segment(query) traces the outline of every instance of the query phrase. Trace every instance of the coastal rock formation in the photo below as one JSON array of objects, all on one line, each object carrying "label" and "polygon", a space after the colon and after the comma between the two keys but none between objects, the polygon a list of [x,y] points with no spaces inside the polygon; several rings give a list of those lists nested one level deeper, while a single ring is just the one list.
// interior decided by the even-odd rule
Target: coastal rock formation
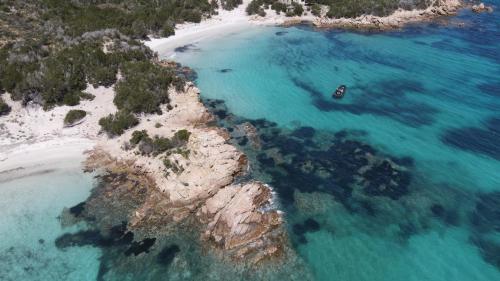
[{"label": "coastal rock formation", "polygon": [[[150,115],[141,118],[140,124],[133,129],[147,132],[150,136],[172,138],[176,131],[185,130],[190,133],[188,140],[181,150],[159,155],[144,155],[137,147],[133,148],[129,144],[132,134],[132,129],[117,138],[103,139],[94,150],[90,152],[86,165],[88,171],[99,169],[112,174],[133,174],[147,182],[147,186],[154,186],[154,190],[147,191],[147,196],[134,208],[132,216],[128,219],[129,226],[138,229],[149,229],[153,226],[161,226],[180,223],[193,218],[199,223],[204,232],[200,234],[203,241],[211,241],[214,246],[225,252],[223,256],[255,263],[266,257],[276,256],[281,253],[286,242],[284,237],[283,220],[281,213],[273,207],[271,187],[258,182],[235,184],[235,179],[244,172],[248,165],[246,156],[229,143],[230,134],[224,129],[208,125],[215,119],[200,102],[198,89],[189,82],[184,91],[179,92],[172,89],[169,93],[171,109],[165,109],[163,115]],[[246,134],[251,134],[252,129],[251,123],[241,129]]]},{"label": "coastal rock formation", "polygon": [[225,250],[229,250],[233,253],[235,258],[243,258],[251,254],[253,262],[257,262],[266,256],[270,256],[276,254],[282,249],[283,229],[280,227],[283,221],[280,213],[276,210],[266,210],[272,205],[272,194],[269,187],[259,182],[252,182],[245,184],[238,184],[228,186],[222,189],[212,197],[206,201],[205,205],[198,211],[198,215],[207,225],[204,238],[213,242]]},{"label": "coastal rock formation", "polygon": [[476,13],[491,12],[489,13],[493,12],[493,8],[491,6],[487,6],[483,3],[481,3],[477,5],[473,5],[471,8],[472,11]]},{"label": "coastal rock formation", "polygon": [[370,29],[382,29],[380,30],[399,28],[408,23],[424,21],[430,20],[441,16],[454,15],[461,6],[461,2],[458,0],[442,0],[434,2],[434,4],[425,9],[419,10],[409,10],[399,9],[390,15],[381,17],[372,15],[364,15],[354,18],[329,18],[325,16],[318,17],[314,16],[305,16],[288,19],[283,19],[283,25],[291,25],[298,24],[305,21],[310,22],[315,26],[321,28],[326,28],[330,27],[341,28]]}]

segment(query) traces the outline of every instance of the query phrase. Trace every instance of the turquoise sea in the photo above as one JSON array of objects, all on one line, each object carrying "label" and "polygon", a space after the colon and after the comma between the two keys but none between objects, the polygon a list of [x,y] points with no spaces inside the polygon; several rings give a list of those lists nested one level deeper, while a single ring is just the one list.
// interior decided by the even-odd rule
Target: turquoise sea
[{"label": "turquoise sea", "polygon": [[[278,194],[280,208],[284,211],[291,244],[306,267],[295,267],[289,276],[300,276],[300,270],[308,271],[315,280],[367,281],[388,280],[500,280],[500,11],[482,15],[463,10],[458,16],[432,23],[411,25],[402,30],[386,32],[354,32],[342,30],[318,30],[309,26],[281,27],[260,27],[179,48],[175,59],[197,72],[196,82],[208,107],[218,116],[218,122],[233,134],[233,142],[249,155],[252,175],[270,184]],[[122,276],[97,274],[104,259],[112,259],[114,255],[101,256],[102,247],[83,246],[59,249],[53,245],[58,236],[79,229],[62,229],[57,218],[64,207],[71,207],[85,199],[94,183],[89,175],[74,172],[44,175],[0,183],[0,205],[3,213],[0,222],[0,280],[96,280],[144,280],[237,280],[238,276],[221,272],[222,268],[181,238],[175,237],[176,248],[167,255],[172,258],[168,270],[163,271],[161,263],[149,264],[152,275],[134,274],[133,257],[124,267],[132,268]],[[256,127],[261,142],[257,145],[237,132],[238,125],[247,121]],[[341,83],[347,86],[346,96],[340,100],[332,99],[331,94]],[[241,280],[268,280],[246,274]],[[154,245],[146,255],[158,254]],[[488,2],[500,6],[498,1]]]}]

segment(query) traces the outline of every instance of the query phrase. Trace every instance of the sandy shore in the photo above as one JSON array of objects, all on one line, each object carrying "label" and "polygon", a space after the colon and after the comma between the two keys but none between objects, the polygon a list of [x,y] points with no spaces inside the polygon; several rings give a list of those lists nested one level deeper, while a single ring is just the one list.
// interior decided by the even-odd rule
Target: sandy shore
[{"label": "sandy shore", "polygon": [[[9,115],[0,117],[0,173],[4,173],[4,178],[9,170],[16,173],[32,173],[40,170],[74,168],[80,167],[84,159],[83,152],[91,148],[100,140],[104,138],[99,132],[100,128],[97,122],[100,118],[116,111],[113,102],[114,92],[113,88],[106,88],[102,87],[96,88],[89,86],[85,91],[94,95],[94,100],[83,101],[75,107],[61,106],[45,112],[40,106],[34,105],[22,106],[20,102],[12,101],[8,94],[2,95],[6,102],[11,106],[12,110]],[[62,123],[66,114],[70,109],[81,109],[89,112],[83,123],[75,127],[65,128]]]},{"label": "sandy shore", "polygon": [[181,24],[176,26],[176,31],[175,35],[165,38],[153,38],[149,41],[144,41],[143,43],[159,54],[161,58],[175,59],[176,48],[181,48],[187,46],[194,46],[201,41],[209,39],[212,40],[236,32],[241,31],[256,25],[266,25],[270,26],[283,25],[288,26],[308,22],[319,28],[345,28],[368,29],[390,29],[399,28],[409,23],[427,21],[443,16],[455,14],[458,9],[463,5],[459,0],[443,0],[440,4],[436,4],[425,9],[411,11],[399,9],[389,16],[381,17],[366,15],[354,18],[349,18],[331,19],[326,17],[326,6],[323,10],[323,16],[317,17],[306,11],[301,17],[286,17],[282,12],[279,16],[274,10],[270,9],[265,10],[267,16],[261,17],[256,15],[248,16],[245,11],[250,0],[244,0],[242,5],[232,11],[228,11],[220,9],[218,14],[197,24],[191,23]]},{"label": "sandy shore", "polygon": [[40,174],[57,170],[74,170],[81,169],[82,163],[85,159],[84,152],[92,148],[95,143],[89,139],[83,138],[62,138],[60,139],[54,139],[41,142],[18,144],[10,147],[10,149],[0,148],[0,183],[9,181],[17,178]]},{"label": "sandy shore", "polygon": [[[143,114],[138,116],[139,124],[122,135],[112,138],[100,133],[99,119],[117,110],[113,103],[114,89],[88,87],[86,91],[94,95],[95,99],[84,101],[76,107],[61,106],[47,111],[36,105],[24,107],[18,102],[11,100],[7,93],[3,98],[13,108],[9,115],[0,117],[0,182],[10,181],[16,178],[41,174],[61,169],[84,167],[88,171],[95,170],[113,172],[127,170],[131,175],[135,174],[152,182],[155,190],[140,208],[134,211],[134,217],[130,224],[149,223],[152,213],[159,211],[173,221],[178,222],[194,216],[201,224],[204,230],[199,237],[210,244],[215,240],[214,247],[223,250],[231,257],[239,259],[249,256],[251,261],[257,262],[269,256],[279,255],[283,248],[282,214],[272,206],[272,188],[259,182],[253,181],[240,185],[234,183],[237,176],[247,170],[246,156],[228,142],[229,134],[223,129],[208,125],[214,118],[201,102],[198,89],[190,82],[182,91],[169,88],[170,110],[165,103],[162,107],[163,114]],[[180,147],[160,154],[142,153],[138,146],[132,147],[129,140],[135,130],[144,130],[152,137],[172,138],[177,131],[186,130],[190,133],[189,140]],[[64,117],[70,109],[81,109],[88,112],[87,117],[76,126],[67,128],[63,124]]]},{"label": "sandy shore", "polygon": [[175,49],[181,47],[192,44],[193,45],[201,41],[208,39],[214,39],[231,33],[240,31],[246,28],[251,28],[252,24],[246,14],[245,9],[250,0],[244,0],[242,5],[231,11],[220,9],[219,14],[204,20],[200,23],[189,23],[181,24],[176,26],[175,35],[165,38],[153,38],[149,41],[144,41],[143,43],[160,54],[161,58],[175,59]]}]

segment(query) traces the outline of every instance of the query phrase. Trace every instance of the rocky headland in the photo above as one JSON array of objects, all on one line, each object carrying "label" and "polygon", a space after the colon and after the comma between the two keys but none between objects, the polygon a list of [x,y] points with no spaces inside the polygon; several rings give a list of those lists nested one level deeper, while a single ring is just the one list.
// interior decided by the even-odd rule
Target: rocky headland
[{"label": "rocky headland", "polygon": [[[162,224],[175,223],[185,220],[191,216],[196,217],[203,230],[199,237],[234,258],[240,260],[251,256],[251,262],[257,262],[267,257],[279,256],[286,242],[282,214],[272,205],[272,191],[270,187],[258,181],[235,183],[236,178],[245,173],[247,166],[246,156],[228,142],[229,134],[223,129],[213,125],[214,118],[206,109],[199,99],[199,90],[189,82],[184,90],[179,92],[173,89],[169,92],[171,110],[165,109],[163,115],[150,115],[142,117],[138,126],[115,138],[103,138],[92,151],[89,151],[85,166],[87,171],[99,170],[104,173],[116,173],[125,169],[129,173],[138,175],[150,184],[154,189],[141,205],[134,210],[129,225],[136,227],[159,224],[149,224],[150,220],[159,220]],[[169,152],[165,155],[146,155],[141,147],[131,148],[129,141],[135,131],[146,131],[150,136],[170,138],[179,130],[189,131],[189,139],[179,150]]]}]

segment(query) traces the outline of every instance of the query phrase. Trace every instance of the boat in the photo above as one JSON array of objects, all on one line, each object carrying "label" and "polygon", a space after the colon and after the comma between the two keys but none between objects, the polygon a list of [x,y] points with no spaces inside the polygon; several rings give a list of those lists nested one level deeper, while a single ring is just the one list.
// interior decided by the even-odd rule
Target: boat
[{"label": "boat", "polygon": [[338,99],[342,98],[345,94],[346,93],[346,89],[347,89],[345,85],[341,85],[341,87],[340,85],[332,95],[333,98],[337,98]]}]

